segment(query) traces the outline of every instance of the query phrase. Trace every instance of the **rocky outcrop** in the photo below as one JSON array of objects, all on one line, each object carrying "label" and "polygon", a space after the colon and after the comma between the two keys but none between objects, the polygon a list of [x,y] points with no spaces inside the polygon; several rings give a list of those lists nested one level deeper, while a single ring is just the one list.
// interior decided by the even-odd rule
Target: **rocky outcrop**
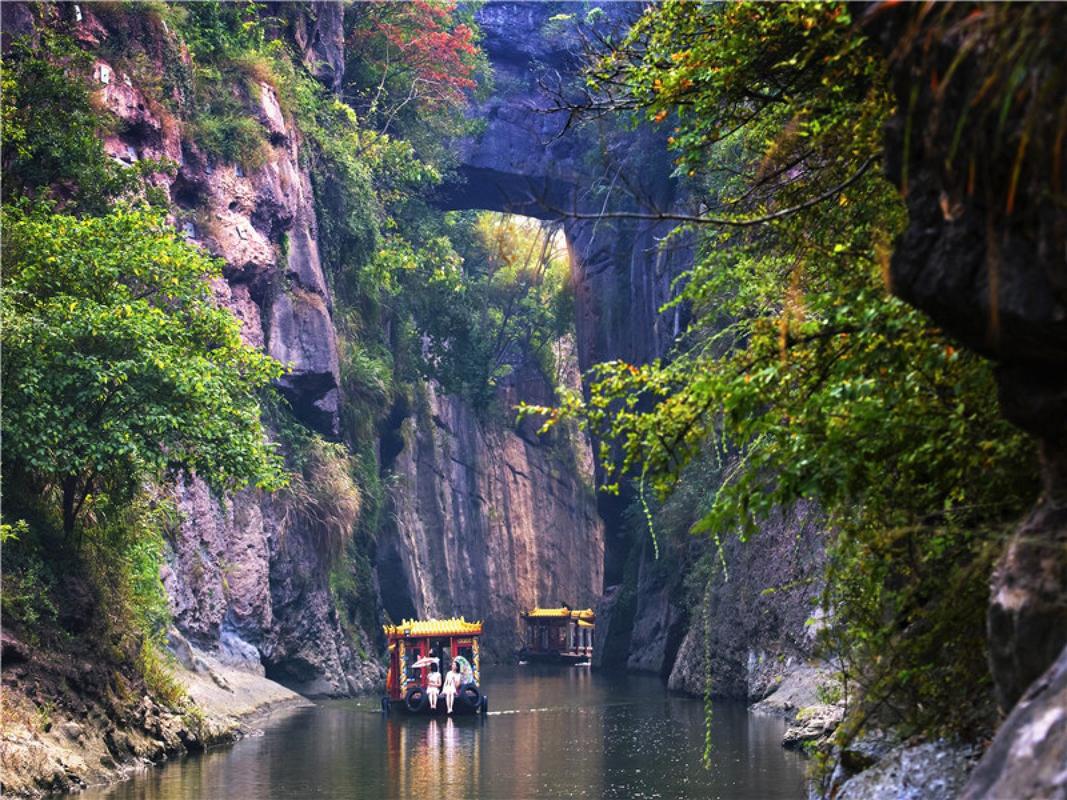
[{"label": "rocky outcrop", "polygon": [[1044,489],[1036,507],[1017,529],[996,567],[992,582],[992,598],[988,614],[991,664],[1002,708],[1010,708],[1057,655],[1058,649],[1067,643],[1067,443],[1062,450],[1049,440],[1042,443],[1042,469]]},{"label": "rocky outcrop", "polygon": [[551,104],[541,83],[552,75],[576,75],[577,59],[565,37],[548,35],[552,17],[572,11],[566,3],[490,2],[480,7],[477,18],[483,34],[482,46],[493,68],[494,92],[471,110],[485,124],[481,132],[459,143],[459,179],[442,188],[439,204],[451,208],[492,209],[546,219],[558,217],[559,209],[573,207],[586,168],[581,159],[587,150],[586,142],[574,136],[560,136],[566,121],[559,115],[545,112]]},{"label": "rocky outcrop", "polygon": [[412,616],[462,616],[486,621],[483,651],[489,658],[508,659],[521,644],[519,611],[538,605],[593,606],[602,589],[603,532],[593,496],[590,454],[585,440],[545,442],[525,438],[509,427],[483,421],[460,399],[440,394],[429,385],[422,408],[402,423],[400,433],[403,444],[392,465],[396,483],[392,490],[395,524],[379,541],[377,566],[385,610],[395,620]]},{"label": "rocky outcrop", "polygon": [[[214,298],[240,320],[245,341],[267,352],[289,368],[277,385],[300,422],[329,438],[338,436],[340,401],[338,355],[329,294],[317,243],[317,221],[310,179],[301,159],[301,137],[282,109],[275,88],[263,82],[246,100],[269,140],[268,158],[255,170],[213,160],[183,131],[179,121],[112,64],[100,59],[93,70],[102,103],[119,120],[114,133],[105,138],[106,151],[119,160],[166,159],[178,165],[176,174],[152,175],[152,183],[170,193],[173,220],[189,239],[224,261],[223,278],[213,282]],[[373,688],[381,678],[381,668],[355,654],[368,647],[341,627],[328,583],[332,549],[321,545],[322,530],[293,508],[295,500],[285,492],[270,497],[254,490],[219,498],[194,476],[186,476],[174,490],[181,521],[169,535],[168,559],[163,576],[179,630],[220,662],[275,679],[309,695],[341,695]],[[343,67],[340,3],[287,6],[299,50],[325,84],[337,86]],[[88,5],[79,22],[85,38],[106,42],[110,32]],[[167,49],[152,40],[165,41],[170,34],[163,26],[138,33],[138,42],[148,53]]]},{"label": "rocky outcrop", "polygon": [[[900,109],[887,128],[887,166],[890,177],[907,190],[908,228],[896,244],[891,267],[893,292],[924,311],[973,349],[997,360],[1001,407],[1005,416],[1039,439],[1045,488],[1034,511],[1018,530],[993,576],[989,619],[990,661],[1001,707],[1010,708],[1032,681],[1046,669],[1067,640],[1067,273],[1062,265],[1067,236],[1063,209],[1044,201],[1046,181],[1061,185],[1067,173],[1061,161],[1014,173],[1010,159],[985,159],[968,187],[947,156],[958,143],[957,119],[970,114],[968,134],[972,143],[997,142],[1024,127],[1017,105],[980,119],[971,107],[971,85],[981,81],[982,57],[974,52],[955,63],[962,44],[960,31],[937,38],[936,47],[898,51],[898,35],[911,23],[909,11],[898,10],[873,22],[894,54],[893,76]],[[1063,103],[1051,101],[1044,110],[1048,118],[1029,122],[1024,130],[1048,131]],[[938,90],[916,75],[940,75],[951,62],[955,75],[951,83]],[[1050,6],[1040,10],[1051,30],[1063,33],[1063,13]],[[1020,180],[1015,208],[1007,208],[1004,201],[1015,181]],[[912,118],[922,122],[906,144],[906,131]],[[1034,155],[1045,145],[1040,131],[1030,147]],[[1038,164],[1042,157],[1028,154],[1028,164]],[[1045,51],[1060,59],[1060,48]]]},{"label": "rocky outcrop", "polygon": [[[624,219],[583,220],[572,214],[633,209],[638,206],[668,209],[685,203],[674,181],[667,148],[657,132],[647,129],[619,131],[603,120],[575,126],[565,112],[550,113],[574,96],[581,44],[564,18],[580,13],[569,3],[487,3],[478,13],[486,51],[494,69],[495,91],[477,110],[486,128],[460,148],[462,182],[445,187],[439,202],[448,207],[493,209],[562,220],[571,256],[576,303],[577,362],[581,371],[613,358],[641,364],[665,355],[689,322],[686,307],[662,308],[673,297],[672,283],[692,264],[692,251],[684,237],[662,242],[671,230],[670,224]],[[598,607],[596,666],[622,666],[669,676],[691,620],[679,588],[688,560],[656,563],[648,546],[640,549],[638,573],[629,586],[624,571],[632,546],[624,511],[632,499],[625,491],[621,497],[599,494],[595,501],[605,529],[605,593]],[[760,559],[739,554],[734,585],[722,587],[724,608],[736,599],[732,586],[745,584],[751,596],[775,585],[772,576],[747,573],[749,567],[759,572]],[[758,644],[779,637],[801,639],[810,605],[801,614],[789,614],[794,630],[762,638],[755,633],[738,646],[745,655],[749,649],[780,655],[778,650]],[[597,24],[602,31],[625,26],[640,7],[621,4],[606,7]],[[794,530],[772,525],[762,538],[771,550],[786,549]],[[703,686],[702,657],[689,680],[677,679],[678,687]],[[724,692],[747,695],[732,678],[724,682]],[[747,665],[747,656],[731,651],[723,661]],[[781,598],[773,596],[762,605],[772,609]],[[747,545],[758,554],[760,543]]]},{"label": "rocky outcrop", "polygon": [[[838,800],[879,800],[890,797],[899,800],[955,800],[974,764],[976,754],[974,748],[944,741],[936,741],[915,745],[900,745],[879,759],[875,765],[840,783],[830,795]],[[1011,795],[1014,799],[1024,795]]]},{"label": "rocky outcrop", "polygon": [[1067,647],[1047,672],[1033,683],[1001,726],[992,744],[970,777],[958,800],[1008,800],[1016,798],[1067,798]]},{"label": "rocky outcrop", "polygon": [[344,4],[338,0],[320,0],[314,3],[268,2],[272,12],[288,20],[292,38],[308,71],[336,94],[340,91],[345,66],[344,15]]},{"label": "rocky outcrop", "polygon": [[[915,45],[919,38],[908,33],[913,9],[872,9],[870,24],[891,53],[898,112],[886,128],[886,159],[888,176],[906,191],[909,227],[896,243],[890,271],[893,291],[922,310],[973,349],[996,361],[1001,407],[1006,417],[1036,437],[1040,445],[1044,488],[1036,508],[1016,532],[995,572],[988,620],[991,665],[1001,706],[1008,710],[1067,644],[1067,272],[1064,268],[1067,222],[1062,206],[1047,201],[1049,186],[1063,186],[1067,171],[1062,159],[1046,157],[1056,146],[1046,137],[1062,107],[1062,99],[1050,94],[1030,107],[1004,101],[998,113],[980,115],[970,92],[986,79],[980,72],[989,61],[974,48],[965,54],[963,26],[949,26],[929,37],[933,47]],[[1059,40],[1025,62],[1033,78],[1060,69],[1064,24],[1061,8],[1042,6],[1031,10]],[[989,153],[969,179],[949,155],[979,148]],[[1025,161],[988,152],[996,145],[1013,156],[1029,148]],[[952,80],[938,87],[937,75],[948,76],[951,64]],[[1036,117],[1022,119],[1028,107]]]},{"label": "rocky outcrop", "polygon": [[[709,677],[713,695],[756,701],[768,696],[795,672],[804,671],[812,655],[817,625],[809,622],[823,617],[818,604],[820,587],[814,576],[821,574],[824,517],[815,509],[803,503],[790,510],[780,512],[746,543],[735,540],[724,541],[725,572],[717,568],[706,588],[704,608],[697,610],[670,674],[669,688],[694,695],[703,695]],[[814,697],[795,701],[793,710],[814,702]]]},{"label": "rocky outcrop", "polygon": [[[691,254],[683,240],[663,249],[659,242],[673,227],[663,223],[617,219],[587,220],[567,216],[573,212],[597,212],[632,208],[637,201],[665,210],[678,202],[668,150],[659,134],[645,129],[621,132],[606,123],[575,125],[565,107],[579,78],[581,43],[568,20],[578,13],[572,3],[491,2],[479,9],[478,19],[484,35],[482,44],[494,70],[494,93],[473,111],[486,124],[479,134],[460,144],[460,181],[444,187],[437,201],[447,207],[489,209],[563,221],[571,253],[578,302],[577,333],[579,366],[583,371],[598,362],[620,357],[638,364],[663,355],[687,322],[682,308],[660,314],[660,307],[671,298],[671,283],[691,262]],[[623,28],[640,11],[638,6],[607,6],[596,28],[602,33]]]},{"label": "rocky outcrop", "polygon": [[178,485],[176,497],[182,521],[169,539],[169,553],[163,576],[179,630],[223,663],[264,675],[309,696],[336,696],[373,690],[383,677],[380,665],[356,656],[356,649],[371,650],[366,641],[353,641],[340,623],[329,587],[329,566],[319,527],[292,509],[292,500],[285,491],[272,496],[251,489],[220,501],[200,479],[186,477]]},{"label": "rocky outcrop", "polygon": [[656,674],[665,679],[669,676],[679,647],[688,631],[689,611],[679,603],[677,589],[682,573],[673,561],[655,559],[652,547],[646,545],[642,550],[636,586],[634,615],[630,632],[626,666],[629,670]]},{"label": "rocky outcrop", "polygon": [[62,791],[77,791],[91,785],[126,778],[154,764],[241,738],[257,721],[279,710],[308,703],[300,696],[254,672],[229,665],[189,644],[175,631],[178,664],[171,667],[173,676],[183,685],[199,711],[195,714],[167,707],[136,691],[143,684],[129,664],[115,666],[112,656],[78,647],[79,652],[71,652],[71,644],[55,649],[28,645],[6,629],[3,635],[4,724],[0,744],[0,791],[6,796],[35,797]]}]

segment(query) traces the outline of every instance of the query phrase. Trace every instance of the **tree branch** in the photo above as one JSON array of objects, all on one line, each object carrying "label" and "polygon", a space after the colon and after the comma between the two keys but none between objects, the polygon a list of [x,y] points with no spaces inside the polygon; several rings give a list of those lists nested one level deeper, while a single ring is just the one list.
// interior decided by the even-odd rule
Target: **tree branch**
[{"label": "tree branch", "polygon": [[626,211],[591,213],[587,212],[567,211],[541,203],[543,207],[554,213],[567,218],[581,220],[622,219],[675,222],[682,223],[736,227],[751,227],[782,219],[836,197],[863,176],[881,154],[877,153],[868,157],[854,174],[841,183],[822,193],[801,203],[763,216],[746,219],[685,214],[670,212],[632,212]]}]

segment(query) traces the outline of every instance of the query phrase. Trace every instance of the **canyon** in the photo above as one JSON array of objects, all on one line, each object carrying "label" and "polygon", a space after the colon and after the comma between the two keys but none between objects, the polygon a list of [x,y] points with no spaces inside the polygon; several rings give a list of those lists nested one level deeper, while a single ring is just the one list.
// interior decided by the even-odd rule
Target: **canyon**
[{"label": "canyon", "polygon": [[[599,606],[604,620],[598,666],[671,674],[676,654],[686,638],[691,614],[679,595],[679,574],[659,578],[650,548],[639,545],[640,575],[630,610],[613,615],[631,542],[623,533],[623,512],[630,499],[602,495],[593,488],[602,477],[584,435],[540,437],[533,422],[482,421],[464,401],[427,384],[420,403],[393,416],[376,449],[391,480],[388,521],[378,537],[375,567],[382,607],[393,618],[462,615],[488,623],[487,656],[506,661],[519,646],[519,610],[536,605]],[[263,168],[247,174],[235,164],[214,163],[160,113],[127,75],[100,58],[94,72],[105,106],[122,122],[122,133],[106,137],[105,147],[118,160],[167,158],[181,165],[174,177],[155,177],[171,196],[173,219],[189,238],[225,261],[224,279],[215,286],[216,298],[240,319],[245,340],[290,366],[278,385],[300,422],[328,438],[337,438],[343,397],[327,264],[321,263],[311,179],[301,159],[302,140],[266,83],[260,87],[256,118],[269,131],[273,153]],[[285,491],[274,497],[254,490],[219,498],[196,476],[187,476],[175,493],[181,521],[171,536],[163,580],[171,599],[177,633],[200,651],[233,666],[257,672],[308,696],[335,696],[372,690],[382,678],[374,653],[378,631],[344,631],[329,591],[329,557],[316,524]],[[460,145],[459,183],[442,187],[436,202],[444,208],[468,207],[558,219],[559,209],[588,207],[583,193],[609,169],[637,171],[626,155],[612,164],[590,130],[558,137],[562,122],[539,78],[549,69],[565,76],[577,69],[577,53],[543,34],[550,18],[564,6],[492,3],[479,16],[498,89],[472,112],[487,120],[483,132]],[[665,355],[686,323],[684,309],[659,312],[691,255],[684,246],[663,249],[657,242],[671,230],[666,224],[564,219],[577,305],[570,383],[579,389],[580,374],[597,362],[618,358],[637,364]],[[732,640],[726,672],[747,675],[753,662],[805,659],[804,622],[813,611],[810,592],[790,598],[789,624],[754,627],[743,643],[728,616],[712,615],[712,635]],[[318,79],[333,88],[345,58],[339,5],[288,8],[295,43]],[[746,570],[795,537],[788,524],[738,554],[734,586],[747,583]],[[666,157],[641,166],[642,190],[669,208],[675,192]],[[527,373],[502,390],[509,402],[551,402],[551,389]],[[721,693],[759,700],[775,683],[743,677],[721,683]],[[78,34],[89,45],[109,34],[88,8]],[[765,575],[750,586],[751,597],[791,576]],[[607,198],[612,209],[633,202],[625,191]],[[700,695],[702,687],[680,676],[674,685]]]},{"label": "canyon", "polygon": [[[125,164],[162,159],[178,166],[148,178],[169,200],[168,219],[191,241],[225,263],[213,297],[240,321],[243,340],[289,367],[275,385],[299,426],[325,442],[373,454],[373,469],[384,487],[383,510],[366,546],[371,595],[355,623],[338,602],[338,550],[368,502],[357,494],[326,516],[317,505],[331,485],[220,493],[187,472],[169,490],[178,514],[166,531],[162,578],[173,618],[168,640],[178,676],[207,713],[199,726],[145,700],[124,727],[103,722],[105,699],[88,704],[100,728],[59,725],[39,742],[24,743],[23,770],[44,774],[14,789],[67,788],[127,773],[138,759],[156,761],[236,737],[258,713],[311,698],[341,698],[378,692],[384,680],[382,622],[456,616],[485,621],[485,662],[511,662],[522,641],[519,612],[535,606],[595,607],[597,614],[595,669],[652,673],[681,695],[742,699],[776,715],[816,719],[793,743],[823,737],[840,719],[838,702],[822,695],[831,667],[816,656],[816,635],[829,611],[819,606],[830,526],[815,502],[778,509],[749,540],[690,536],[705,498],[680,494],[655,509],[670,533],[656,540],[634,485],[614,495],[597,489],[611,480],[596,455],[606,443],[569,424],[542,432],[537,419],[515,419],[517,404],[553,405],[557,388],[588,394],[586,371],[607,360],[639,365],[668,357],[690,323],[688,307],[670,303],[695,256],[691,240],[671,234],[675,223],[611,216],[640,206],[679,210],[688,202],[660,132],[646,123],[630,129],[603,119],[577,121],[567,106],[581,79],[582,42],[561,32],[559,20],[577,12],[571,3],[488,2],[476,12],[493,89],[469,108],[479,129],[455,144],[457,168],[427,201],[437,210],[480,210],[532,217],[560,232],[567,248],[574,301],[574,327],[558,344],[562,367],[557,387],[528,358],[495,391],[500,414],[490,414],[426,379],[369,426],[371,440],[353,442],[342,424],[347,405],[338,307],[305,136],[268,81],[247,99],[270,144],[266,160],[253,170],[212,157],[131,73],[108,58],[109,17],[88,4],[55,6],[41,17],[26,3],[3,4],[4,36],[36,36],[38,24],[63,24],[93,57],[94,93],[117,123],[103,135],[107,154]],[[1062,739],[1048,734],[1064,693],[1064,532],[1067,528],[1067,345],[1060,270],[1062,215],[1036,208],[996,222],[996,234],[1018,244],[999,263],[999,295],[989,287],[985,208],[961,196],[940,172],[949,134],[931,123],[918,150],[903,143],[906,121],[898,114],[886,130],[886,173],[899,184],[907,173],[909,225],[888,267],[892,290],[997,364],[1003,414],[1040,441],[1044,493],[1007,547],[995,574],[988,622],[997,697],[1008,720],[970,778],[965,797],[1022,791],[1008,755],[1016,741],[1032,742],[1027,768],[1050,792],[1064,783],[1048,766],[1062,758]],[[331,93],[340,93],[353,42],[346,40],[344,3],[267,3],[305,69]],[[4,635],[3,661],[17,666],[16,685],[71,680],[80,667],[72,663],[39,670],[27,643]],[[142,22],[135,36],[151,64],[162,73],[168,59],[190,60],[163,23]],[[928,763],[950,765],[952,791],[960,790],[979,756],[967,748],[948,749]],[[597,18],[600,31],[622,31],[637,12],[617,3]],[[877,752],[883,765],[927,757],[902,745]],[[872,28],[890,50],[897,22],[890,16]],[[283,427],[268,419],[271,437],[289,458]],[[841,796],[875,796],[892,782],[864,791],[858,781]],[[724,480],[721,464],[706,468],[706,486]],[[913,102],[936,122],[926,89]],[[80,748],[92,753],[102,767],[75,756]],[[895,64],[901,86],[909,63]]]}]

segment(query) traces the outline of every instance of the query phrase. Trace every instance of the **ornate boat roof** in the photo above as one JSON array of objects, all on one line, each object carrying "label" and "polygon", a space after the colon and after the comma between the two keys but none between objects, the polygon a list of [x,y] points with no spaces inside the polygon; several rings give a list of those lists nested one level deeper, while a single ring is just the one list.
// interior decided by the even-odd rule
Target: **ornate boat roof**
[{"label": "ornate boat roof", "polygon": [[544,608],[536,607],[533,609],[525,612],[521,615],[527,618],[542,619],[564,619],[568,618],[582,620],[589,622],[595,622],[595,612],[591,609],[586,609],[582,610],[563,607],[561,608]]},{"label": "ornate boat roof", "polygon": [[482,633],[483,622],[467,622],[463,616],[444,619],[412,620],[404,620],[398,625],[383,625],[384,632],[388,636],[413,637],[438,636],[461,636],[468,635],[477,636]]}]

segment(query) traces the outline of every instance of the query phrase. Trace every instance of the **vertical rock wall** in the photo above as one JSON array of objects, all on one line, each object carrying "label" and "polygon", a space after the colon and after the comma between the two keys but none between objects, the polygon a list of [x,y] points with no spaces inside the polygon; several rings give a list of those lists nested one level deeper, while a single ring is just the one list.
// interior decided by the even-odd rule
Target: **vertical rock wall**
[{"label": "vertical rock wall", "polygon": [[603,583],[603,527],[596,510],[592,484],[591,454],[585,439],[540,442],[499,423],[485,423],[460,399],[440,394],[429,385],[423,407],[401,424],[403,446],[393,465],[394,525],[379,542],[378,571],[384,607],[395,621],[407,616],[463,616],[486,621],[485,654],[498,659],[508,658],[521,645],[519,611],[538,605],[569,604],[577,608],[595,605]]},{"label": "vertical rock wall", "polygon": [[[892,76],[899,106],[886,128],[886,171],[907,195],[908,227],[896,243],[890,270],[893,292],[922,310],[972,349],[996,361],[1001,413],[1039,442],[1043,490],[1031,514],[1020,525],[996,568],[988,620],[991,666],[1000,705],[1007,711],[1054,661],[1067,643],[1067,267],[1067,212],[1052,199],[1067,180],[1067,165],[1057,155],[1060,144],[1049,145],[1065,102],[1043,87],[1036,118],[1023,119],[1023,105],[1005,103],[1000,113],[977,118],[966,86],[981,82],[985,57],[976,55],[957,28],[938,38],[931,49],[914,45],[902,52],[903,34],[913,22],[910,9],[893,9],[889,14],[871,14],[867,24],[894,56]],[[1031,9],[1051,38],[1043,56],[1020,62],[1035,79],[1060,69],[1065,26],[1063,8],[1040,6]],[[957,150],[963,119],[974,142],[1000,142],[1019,158],[984,158],[970,184],[952,170],[950,154]],[[944,74],[952,63],[954,80],[937,91],[915,76]],[[1025,159],[1021,157],[1034,130],[1040,130]],[[1018,197],[1012,209],[1003,205],[1009,194]],[[918,120],[913,136],[906,135],[913,120]]]},{"label": "vertical rock wall", "polygon": [[[492,209],[563,220],[572,259],[572,274],[576,295],[577,364],[582,372],[599,362],[618,359],[641,364],[666,355],[689,321],[685,307],[661,309],[674,295],[673,282],[692,264],[693,252],[684,237],[662,242],[672,228],[668,224],[618,219],[585,220],[567,216],[568,211],[590,212],[632,209],[637,199],[663,210],[685,201],[674,179],[667,145],[656,131],[614,131],[609,121],[567,127],[565,114],[546,113],[579,81],[581,44],[552,19],[577,12],[572,4],[489,2],[478,13],[496,82],[494,94],[477,111],[486,122],[484,132],[463,145],[460,171],[465,181],[446,190],[440,202],[447,207]],[[695,557],[687,553],[662,564],[653,560],[650,546],[634,551],[625,510],[633,497],[597,494],[597,510],[604,522],[604,594],[597,631],[598,664],[671,675],[678,650],[699,610],[687,608],[682,582]],[[804,641],[803,623],[811,608],[772,594],[759,607],[773,611],[781,601],[780,625],[735,625],[738,616],[745,619],[748,602],[788,573],[809,577],[822,546],[816,537],[804,537],[805,523],[768,525],[764,535],[739,548],[730,584],[716,584],[709,601],[732,611],[715,617],[731,671],[745,672],[748,651],[800,658],[800,652],[787,643]],[[600,25],[622,29],[641,9],[637,4],[607,6]],[[796,540],[813,549],[812,559],[795,557],[773,568],[766,561],[792,551]],[[723,682],[730,694],[749,694],[735,682]],[[639,562],[628,579],[626,562],[636,556]],[[697,554],[711,543],[696,543]]]},{"label": "vertical rock wall", "polygon": [[[274,88],[263,83],[245,101],[269,137],[271,150],[264,166],[252,171],[210,159],[170,113],[141,90],[132,77],[101,58],[93,68],[100,99],[119,121],[117,132],[104,139],[107,152],[122,162],[163,157],[179,165],[176,176],[155,175],[152,182],[169,192],[174,223],[189,239],[224,261],[224,277],[213,284],[216,300],[239,318],[244,339],[290,367],[278,386],[301,422],[330,439],[337,437],[340,396],[337,345],[331,315],[332,304],[318,250],[316,213],[309,175],[301,160],[301,135],[281,109]],[[216,497],[200,479],[187,475],[174,491],[180,521],[169,537],[169,552],[163,575],[179,632],[228,663],[271,677],[309,695],[339,695],[371,688],[381,676],[380,667],[355,654],[365,645],[341,627],[330,591],[331,550],[322,540],[325,533],[300,513],[297,501],[285,493],[272,496],[250,490],[228,497]],[[294,41],[315,75],[329,87],[338,86],[344,61],[341,4],[287,5]],[[137,18],[136,44],[163,69],[166,58],[187,59],[164,26],[147,16]],[[73,32],[89,48],[108,42],[108,24],[124,24],[124,17],[96,13],[85,4]]]},{"label": "vertical rock wall", "polygon": [[[425,408],[402,425],[403,448],[393,461],[396,525],[382,536],[379,576],[387,606],[397,614],[451,615],[485,618],[492,633],[486,651],[502,655],[517,647],[518,610],[539,603],[595,604],[602,587],[603,535],[591,489],[591,459],[586,441],[542,441],[528,429],[518,433],[508,422],[484,422],[457,398],[439,397],[430,386]],[[244,338],[291,368],[277,385],[302,423],[330,439],[339,436],[340,382],[332,303],[318,249],[316,213],[309,176],[301,161],[301,136],[283,112],[273,88],[265,84],[245,100],[269,136],[272,151],[263,167],[247,173],[237,165],[213,162],[182,129],[179,122],[140,91],[132,78],[101,59],[94,70],[104,104],[119,118],[118,132],[105,140],[109,154],[123,161],[165,157],[180,165],[177,176],[155,175],[154,182],[170,193],[174,223],[192,240],[224,261],[224,278],[214,282],[215,298],[241,321]],[[337,695],[369,688],[380,675],[380,669],[355,653],[368,648],[341,627],[329,588],[330,550],[321,531],[303,515],[293,497],[248,491],[218,498],[196,476],[187,476],[175,491],[181,520],[170,537],[170,552],[163,576],[179,632],[225,661],[265,674],[307,694]],[[344,64],[343,14],[340,3],[279,4],[271,10],[287,21],[285,31],[313,74],[327,87],[337,90]],[[108,41],[108,17],[84,5],[77,35],[91,47]],[[137,30],[136,43],[160,63],[176,54],[168,30]]]},{"label": "vertical rock wall", "polygon": [[[490,655],[504,656],[518,645],[518,610],[536,604],[594,605],[607,585],[619,585],[629,549],[622,522],[623,502],[596,495],[588,442],[543,440],[527,428],[514,429],[509,421],[484,421],[458,398],[440,396],[429,386],[422,407],[399,426],[400,453],[389,447],[396,523],[381,534],[376,566],[384,604],[391,616],[457,614],[485,618],[494,636],[486,644]],[[340,393],[330,297],[317,247],[317,224],[309,178],[300,161],[301,140],[266,84],[249,100],[271,139],[272,155],[263,167],[248,175],[233,164],[212,163],[168,116],[111,65],[100,61],[96,72],[105,104],[125,123],[107,142],[108,151],[121,160],[166,156],[181,165],[176,178],[155,177],[170,192],[175,224],[225,262],[225,279],[215,283],[216,297],[242,321],[244,338],[292,367],[278,385],[302,423],[330,438],[337,436]],[[368,686],[376,672],[359,658],[337,619],[329,592],[329,558],[317,532],[281,498],[248,493],[217,499],[193,476],[176,491],[182,517],[165,575],[180,629],[198,644],[309,693],[338,694]],[[663,153],[660,158],[618,158],[609,131],[596,129],[557,138],[559,119],[531,111],[546,102],[539,80],[547,67],[574,76],[574,51],[549,30],[552,15],[573,9],[550,4],[489,3],[479,12],[496,78],[496,93],[477,110],[487,123],[484,133],[463,146],[460,171],[467,180],[448,191],[443,205],[517,211],[552,217],[552,208],[603,202],[595,189],[622,167],[660,207],[676,202],[663,143],[642,140],[641,153]],[[649,223],[572,221],[565,222],[577,298],[577,365],[582,369],[614,357],[640,363],[664,355],[686,322],[684,309],[659,310],[692,257],[684,243],[659,247],[667,228]],[[679,572],[665,576],[654,563],[642,563],[633,608],[616,620],[619,663],[668,675],[689,623],[690,611],[680,605]],[[336,89],[344,59],[340,6],[324,3],[279,7],[289,21],[287,30],[314,75]],[[89,9],[79,30],[86,41],[105,39],[109,33]],[[629,202],[623,192],[608,191],[612,205]]]}]

